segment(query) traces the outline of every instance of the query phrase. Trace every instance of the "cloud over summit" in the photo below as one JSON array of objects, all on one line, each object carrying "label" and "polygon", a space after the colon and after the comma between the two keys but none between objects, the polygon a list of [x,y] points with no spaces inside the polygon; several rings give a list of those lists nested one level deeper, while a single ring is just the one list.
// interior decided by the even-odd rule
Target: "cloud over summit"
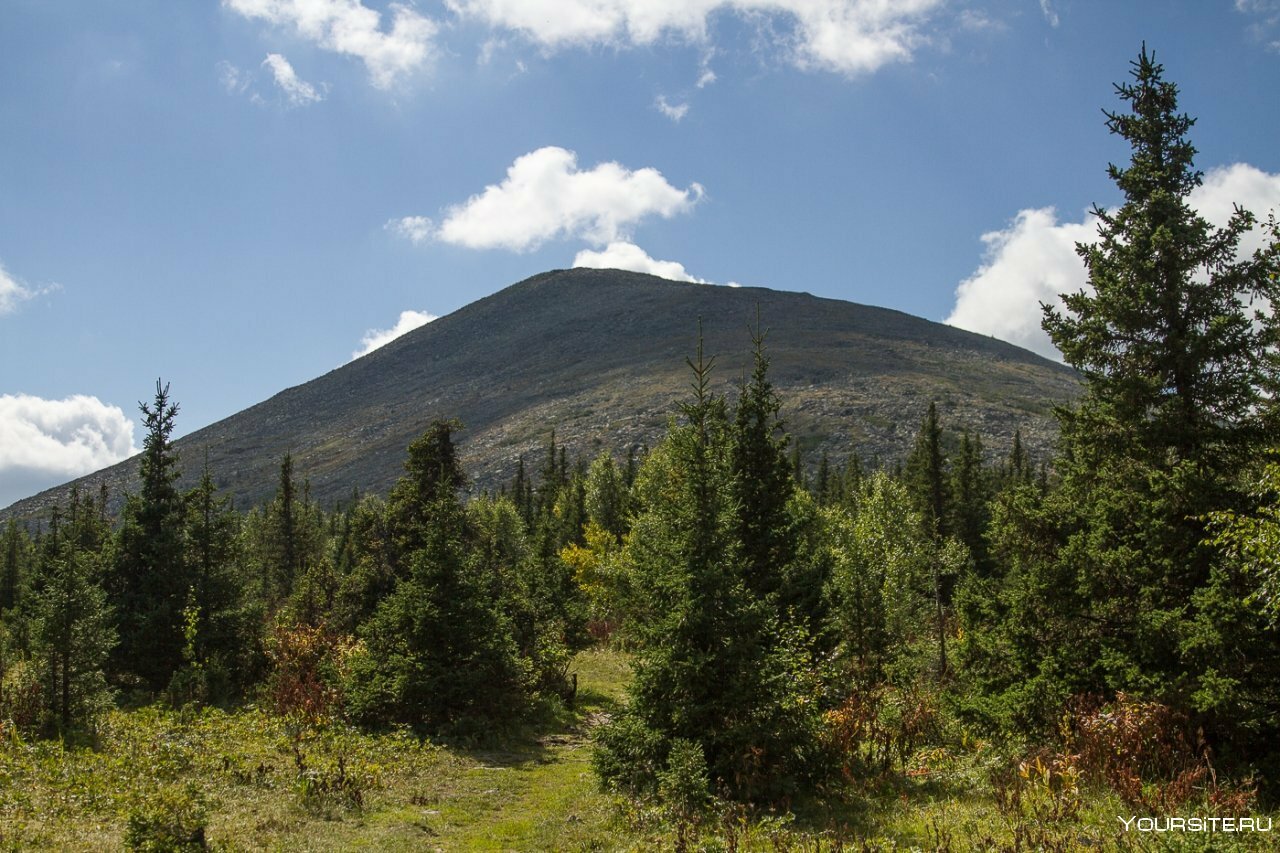
[{"label": "cloud over summit", "polygon": [[447,208],[438,227],[422,216],[410,216],[392,220],[386,227],[418,243],[429,237],[445,243],[475,249],[503,249],[520,252],[536,249],[552,239],[576,239],[600,246],[627,238],[634,225],[651,216],[670,218],[691,209],[704,193],[697,182],[682,190],[672,185],[653,167],[631,170],[615,162],[603,162],[589,169],[580,169],[574,152],[550,145],[521,156],[507,170],[506,177],[460,204]]}]

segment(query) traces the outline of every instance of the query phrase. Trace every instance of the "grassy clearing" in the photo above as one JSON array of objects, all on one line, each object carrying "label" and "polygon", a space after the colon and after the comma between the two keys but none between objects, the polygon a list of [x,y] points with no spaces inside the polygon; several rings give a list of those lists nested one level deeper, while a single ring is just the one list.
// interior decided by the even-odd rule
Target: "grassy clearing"
[{"label": "grassy clearing", "polygon": [[[205,815],[205,840],[217,850],[673,850],[678,832],[658,807],[620,801],[599,791],[590,767],[590,728],[619,706],[629,670],[625,655],[593,649],[576,658],[579,687],[576,707],[547,713],[530,725],[481,747],[431,745],[402,732],[372,735],[343,728],[300,730],[256,709],[185,714],[148,709],[110,714],[93,745],[76,745],[18,740],[11,732],[0,735],[0,849],[105,850],[122,848],[129,818],[161,802],[182,802]],[[1001,807],[990,781],[992,767],[1001,760],[994,750],[980,745],[961,752],[933,748],[915,755],[908,771],[891,773],[870,782],[838,786],[781,814],[752,814],[721,805],[683,832],[690,849],[711,850],[1272,850],[1278,834],[1126,834],[1116,816],[1132,813],[1112,795],[1082,791],[1074,801],[1032,784],[1016,808]]]}]

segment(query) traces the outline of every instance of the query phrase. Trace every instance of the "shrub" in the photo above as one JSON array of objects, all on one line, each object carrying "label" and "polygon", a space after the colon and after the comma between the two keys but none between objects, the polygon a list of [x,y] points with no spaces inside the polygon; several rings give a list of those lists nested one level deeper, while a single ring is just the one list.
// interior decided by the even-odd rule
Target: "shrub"
[{"label": "shrub", "polygon": [[1203,732],[1193,728],[1187,716],[1164,704],[1141,699],[1120,692],[1114,702],[1091,708],[1086,701],[1078,701],[1071,734],[1078,746],[1081,766],[1091,779],[1108,786],[1129,806],[1166,814],[1203,795],[1206,804],[1219,814],[1236,815],[1246,812],[1256,796],[1251,782],[1232,784],[1218,779]]},{"label": "shrub", "polygon": [[176,853],[207,850],[208,844],[205,836],[208,813],[204,799],[193,783],[185,786],[163,788],[151,794],[131,810],[128,816],[124,842],[128,850]]}]

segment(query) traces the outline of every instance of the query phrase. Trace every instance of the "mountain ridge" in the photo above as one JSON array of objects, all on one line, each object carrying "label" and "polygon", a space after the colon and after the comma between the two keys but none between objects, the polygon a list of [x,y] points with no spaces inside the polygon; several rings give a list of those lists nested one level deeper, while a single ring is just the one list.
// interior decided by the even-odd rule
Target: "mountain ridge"
[{"label": "mountain ridge", "polygon": [[[790,429],[811,461],[821,452],[838,462],[852,452],[888,461],[906,452],[930,400],[938,400],[946,427],[976,429],[994,454],[1005,450],[1015,428],[1042,459],[1053,441],[1052,406],[1072,399],[1080,386],[1074,371],[1010,344],[896,311],[794,292],[752,287],[732,288],[677,282],[620,270],[552,270],[523,280],[397,338],[367,355],[177,439],[186,486],[198,478],[206,454],[215,481],[243,509],[269,499],[277,483],[280,458],[290,451],[297,475],[309,477],[314,498],[330,506],[359,491],[384,493],[400,474],[406,446],[436,417],[462,420],[459,449],[475,489],[494,489],[511,477],[521,454],[533,460],[553,427],[572,456],[653,444],[688,385],[686,357],[694,350],[700,323],[706,350],[717,355],[716,387],[727,390],[750,369],[750,329],[758,314],[767,332],[766,349]],[[105,482],[116,506],[136,482],[137,456],[72,482],[95,492]],[[14,503],[0,515],[32,518],[66,498],[71,482]]]}]

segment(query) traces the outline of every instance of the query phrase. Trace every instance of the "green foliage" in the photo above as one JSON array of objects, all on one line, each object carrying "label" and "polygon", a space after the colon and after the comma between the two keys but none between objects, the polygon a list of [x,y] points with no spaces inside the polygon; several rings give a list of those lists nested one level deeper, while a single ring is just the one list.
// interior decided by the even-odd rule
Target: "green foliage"
[{"label": "green foliage", "polygon": [[[48,734],[70,735],[77,730],[89,729],[111,700],[103,669],[116,638],[105,594],[100,584],[102,551],[109,533],[100,507],[73,488],[67,509],[54,508],[48,533],[42,538],[30,592],[23,601],[21,619],[15,620],[24,632],[20,648],[12,650],[30,656],[31,670],[40,683],[39,729]],[[19,706],[29,700],[19,683],[9,685]],[[20,715],[30,718],[31,705]]]},{"label": "green foliage", "polygon": [[1211,513],[1208,518],[1213,545],[1221,549],[1228,560],[1257,585],[1247,596],[1247,603],[1258,606],[1274,626],[1280,619],[1280,462],[1272,460],[1265,465],[1249,492],[1251,511],[1238,512],[1227,510]]},{"label": "green foliage", "polygon": [[684,423],[670,425],[666,440],[641,467],[636,486],[638,508],[624,558],[633,577],[629,633],[640,647],[627,707],[600,734],[595,767],[606,782],[633,793],[657,792],[660,774],[672,771],[672,745],[680,740],[700,746],[711,784],[734,799],[766,800],[786,795],[811,771],[818,721],[807,651],[794,632],[779,624],[773,604],[752,594],[749,563],[742,556],[733,459],[734,444],[724,399],[709,390],[710,363],[703,358],[700,345],[694,371],[694,397],[681,407]]},{"label": "green foliage", "polygon": [[990,538],[999,578],[966,590],[966,656],[970,675],[1003,719],[1043,733],[1071,694],[1129,692],[1161,699],[1177,709],[1196,712],[1219,748],[1244,763],[1263,762],[1279,724],[1274,630],[1241,603],[1252,592],[1248,579],[1207,537],[1205,517],[1248,505],[1236,475],[1274,434],[1278,380],[1275,271],[1280,245],[1275,239],[1252,258],[1239,258],[1240,242],[1255,220],[1239,210],[1223,228],[1214,228],[1190,208],[1189,194],[1201,182],[1186,135],[1194,121],[1177,111],[1177,91],[1145,48],[1133,65],[1132,82],[1116,87],[1129,112],[1108,114],[1108,128],[1131,144],[1130,165],[1109,170],[1126,201],[1116,210],[1098,210],[1099,241],[1078,247],[1089,274],[1090,289],[1065,295],[1063,312],[1046,308],[1044,326],[1067,360],[1087,378],[1086,392],[1076,409],[1061,411],[1063,456],[1056,464],[1061,486],[1043,496],[1027,485],[1007,490],[995,504]]},{"label": "green foliage", "polygon": [[736,534],[746,566],[744,580],[750,593],[760,599],[780,596],[783,585],[782,572],[795,557],[796,542],[786,508],[795,488],[787,452],[789,442],[780,416],[781,402],[768,377],[769,360],[764,349],[765,332],[760,329],[757,317],[757,327],[753,332],[753,371],[750,381],[743,384],[734,414],[734,422],[731,434],[731,486],[736,507]]},{"label": "green foliage", "polygon": [[96,581],[98,567],[93,555],[68,550],[42,567],[42,587],[33,604],[33,654],[46,675],[44,682],[49,728],[65,734],[77,727],[90,727],[97,716],[110,706],[112,691],[108,688],[103,668],[116,639],[104,593]]},{"label": "green foliage", "polygon": [[620,540],[629,527],[628,514],[628,490],[622,474],[614,462],[612,455],[606,452],[597,456],[588,469],[585,486],[585,506],[588,519],[604,531]]},{"label": "green foliage", "polygon": [[11,518],[6,524],[3,536],[0,540],[0,618],[7,611],[14,609],[20,602],[31,571],[31,566],[33,559],[33,547],[25,529],[19,527],[15,519]]},{"label": "green foliage", "polygon": [[935,403],[931,401],[912,449],[906,460],[904,475],[914,507],[926,531],[933,535],[943,536],[949,529],[948,483],[947,460],[942,444],[943,434]]},{"label": "green foliage", "polygon": [[241,694],[261,672],[260,607],[250,602],[244,592],[249,580],[244,570],[245,556],[242,544],[240,517],[231,508],[229,498],[218,495],[207,462],[198,485],[185,495],[185,527],[184,548],[190,583],[182,616],[182,674],[187,686],[177,693],[220,702]]},{"label": "green foliage", "polygon": [[518,509],[510,500],[480,498],[466,507],[470,546],[475,573],[489,580],[494,598],[511,632],[519,655],[532,677],[532,687],[544,695],[568,695],[567,663],[579,641],[585,616],[583,593],[573,579],[573,568],[557,554],[543,555],[537,552],[527,533]]},{"label": "green foliage", "polygon": [[107,592],[116,616],[120,641],[112,660],[113,672],[122,682],[134,678],[155,692],[164,688],[182,663],[182,612],[190,585],[182,539],[184,515],[183,501],[176,488],[178,460],[170,439],[179,406],[170,402],[168,386],[157,381],[153,404],[139,403],[146,431],[140,463],[141,492],[126,499],[114,560],[107,578]]},{"label": "green foliage", "polygon": [[968,562],[967,551],[953,540],[938,542],[929,532],[906,487],[880,471],[867,479],[853,512],[837,506],[823,511],[833,562],[830,584],[831,616],[845,670],[856,686],[869,687],[889,679],[903,685],[914,681],[931,667],[924,650],[945,631],[934,596],[940,578],[957,576]]},{"label": "green foliage", "polygon": [[[400,541],[420,544],[408,554],[408,575],[400,580],[358,632],[364,644],[352,653],[347,684],[347,705],[355,718],[370,723],[404,723],[432,731],[468,731],[482,721],[509,719],[523,709],[528,672],[519,656],[506,615],[502,612],[501,578],[486,570],[466,546],[469,534],[465,513],[454,491],[456,477],[426,475],[435,466],[428,462],[399,485]],[[437,490],[433,500],[422,504],[415,489],[429,480]],[[447,442],[449,425],[436,424],[428,439],[437,450],[443,445],[432,436],[442,429]]]},{"label": "green foliage", "polygon": [[126,849],[148,853],[185,853],[189,851],[202,851],[207,849],[206,828],[208,817],[208,807],[196,786],[189,783],[183,786],[167,786],[151,794],[130,811],[123,841]]}]

